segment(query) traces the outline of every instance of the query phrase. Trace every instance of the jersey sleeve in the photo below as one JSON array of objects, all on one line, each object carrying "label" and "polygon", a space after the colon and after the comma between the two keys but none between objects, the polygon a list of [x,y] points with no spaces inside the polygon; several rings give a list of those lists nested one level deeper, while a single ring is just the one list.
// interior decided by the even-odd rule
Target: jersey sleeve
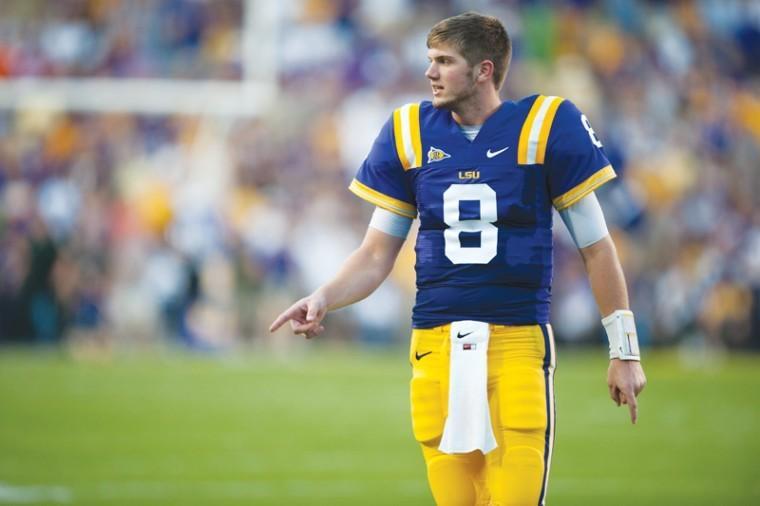
[{"label": "jersey sleeve", "polygon": [[565,100],[558,107],[547,143],[546,162],[548,173],[550,197],[555,208],[559,210],[565,209],[577,202],[603,184],[617,176],[603,150],[602,145],[596,136],[587,119],[572,102]]},{"label": "jersey sleeve", "polygon": [[369,154],[359,169],[354,179],[349,186],[349,190],[361,198],[377,206],[399,215],[409,218],[415,218],[417,213],[415,200],[408,178],[398,154],[394,137],[394,119],[390,118],[384,125],[374,143]]}]

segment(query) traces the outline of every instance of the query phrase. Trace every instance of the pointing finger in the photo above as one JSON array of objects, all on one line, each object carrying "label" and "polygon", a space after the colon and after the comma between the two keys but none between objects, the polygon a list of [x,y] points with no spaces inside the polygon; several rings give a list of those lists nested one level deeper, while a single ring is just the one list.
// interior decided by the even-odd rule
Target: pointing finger
[{"label": "pointing finger", "polygon": [[286,322],[291,319],[290,311],[288,310],[279,315],[272,323],[269,328],[269,332],[273,332],[279,329]]},{"label": "pointing finger", "polygon": [[302,321],[303,315],[305,309],[302,301],[298,301],[281,313],[269,327],[270,332],[273,332],[280,328],[283,324],[290,320]]},{"label": "pointing finger", "polygon": [[628,401],[629,410],[632,423],[636,424],[638,412],[637,400],[635,396],[631,390],[627,395]]}]

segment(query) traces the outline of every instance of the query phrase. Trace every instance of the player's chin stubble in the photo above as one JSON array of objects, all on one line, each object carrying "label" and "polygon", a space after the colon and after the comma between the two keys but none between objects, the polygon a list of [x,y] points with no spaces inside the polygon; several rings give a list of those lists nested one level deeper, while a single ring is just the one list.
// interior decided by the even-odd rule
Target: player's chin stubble
[{"label": "player's chin stubble", "polygon": [[468,88],[453,96],[446,98],[433,96],[432,103],[434,107],[455,111],[457,110],[474,96],[476,92],[475,79],[473,78]]}]

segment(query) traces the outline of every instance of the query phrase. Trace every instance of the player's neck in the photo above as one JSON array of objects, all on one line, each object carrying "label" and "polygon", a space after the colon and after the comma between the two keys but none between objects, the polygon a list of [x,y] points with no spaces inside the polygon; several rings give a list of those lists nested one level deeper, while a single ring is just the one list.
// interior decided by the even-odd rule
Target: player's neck
[{"label": "player's neck", "polygon": [[501,106],[501,101],[496,90],[482,94],[477,94],[451,111],[454,119],[458,124],[470,126],[481,125]]}]

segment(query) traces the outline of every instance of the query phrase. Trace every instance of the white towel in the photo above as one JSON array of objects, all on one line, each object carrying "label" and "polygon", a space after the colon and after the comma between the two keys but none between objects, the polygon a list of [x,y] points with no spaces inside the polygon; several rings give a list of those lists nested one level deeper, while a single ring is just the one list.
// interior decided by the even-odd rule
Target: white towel
[{"label": "white towel", "polygon": [[466,453],[478,450],[485,454],[497,447],[491,423],[487,391],[487,352],[490,334],[488,323],[473,321],[458,321],[452,323],[450,337],[451,341],[448,413],[439,450],[447,454]]}]

